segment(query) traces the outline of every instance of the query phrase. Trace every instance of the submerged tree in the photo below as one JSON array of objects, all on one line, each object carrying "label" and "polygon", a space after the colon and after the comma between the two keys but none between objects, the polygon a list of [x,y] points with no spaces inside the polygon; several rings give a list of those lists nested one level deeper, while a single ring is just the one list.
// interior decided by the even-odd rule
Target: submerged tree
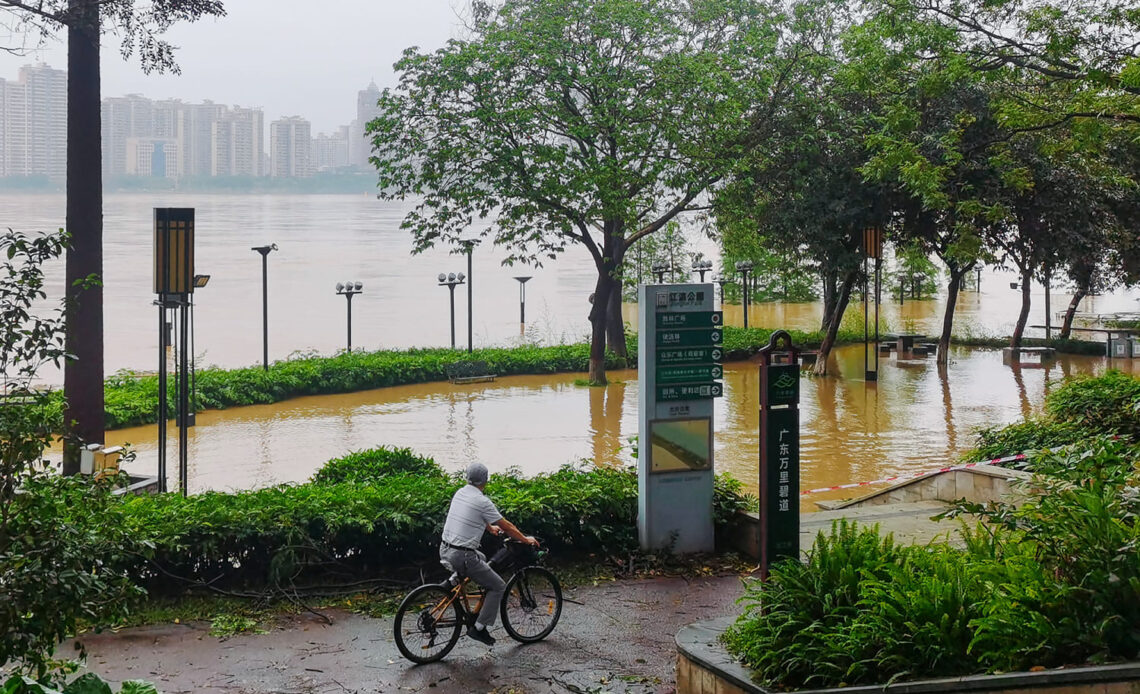
[{"label": "submerged tree", "polygon": [[64,473],[78,472],[78,442],[104,442],[104,396],[103,309],[102,194],[100,72],[100,42],[102,31],[113,30],[121,36],[121,51],[124,59],[137,51],[144,71],[177,71],[172,46],[160,36],[177,21],[193,21],[203,16],[224,16],[222,0],[159,0],[148,3],[131,0],[0,0],[0,12],[11,16],[13,25],[20,25],[44,38],[66,29],[68,36],[68,104],[67,127],[66,228],[71,241],[66,256],[66,299],[76,309],[69,317],[66,334],[69,357],[64,367],[65,417],[66,440]]},{"label": "submerged tree", "polygon": [[[384,92],[379,101],[381,115],[369,125],[382,199],[420,198],[401,225],[412,232],[416,253],[438,243],[455,244],[469,228],[510,252],[506,262],[540,263],[578,245],[590,254],[597,271],[591,322],[590,381],[603,384],[607,327],[620,310],[621,267],[632,247],[679,216],[701,208],[704,195],[728,173],[742,154],[770,138],[772,117],[794,85],[799,48],[780,33],[783,20],[773,7],[745,0],[509,0],[479,13],[469,40],[456,40],[431,55],[410,48],[397,64],[400,86]],[[611,334],[609,344],[614,353],[625,355],[624,336]]]}]

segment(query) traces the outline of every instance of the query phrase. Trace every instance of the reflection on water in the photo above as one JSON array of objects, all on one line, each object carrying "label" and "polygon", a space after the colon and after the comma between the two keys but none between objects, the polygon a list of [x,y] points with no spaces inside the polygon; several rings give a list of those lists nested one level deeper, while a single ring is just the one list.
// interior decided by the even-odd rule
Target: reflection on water
[{"label": "reflection on water", "polygon": [[[403,386],[350,394],[301,398],[277,404],[200,413],[197,427],[190,430],[190,490],[245,488],[306,480],[325,460],[350,451],[384,444],[409,447],[434,458],[447,469],[458,469],[471,459],[481,459],[494,471],[515,467],[529,475],[588,458],[609,466],[632,462],[629,438],[637,431],[637,371],[612,372],[615,382],[603,389],[574,386],[574,374],[506,377],[492,383],[453,386],[443,383]],[[933,360],[901,362],[884,357],[878,383],[863,382],[863,348],[859,345],[837,349],[838,377],[802,379],[802,489],[850,483],[943,466],[971,446],[976,428],[1016,421],[1043,400],[1048,384],[1070,374],[1102,372],[1107,362],[1102,358],[1061,355],[1054,365],[1014,370],[1002,365],[1000,350],[954,349],[947,369],[939,370]],[[759,375],[753,364],[728,364],[725,369],[725,396],[716,401],[715,469],[730,472],[754,491],[757,485]],[[130,469],[151,473],[155,467],[156,426],[108,432],[108,444],[130,442],[140,454]],[[1131,371],[1131,360],[1115,360],[1113,366]]]}]

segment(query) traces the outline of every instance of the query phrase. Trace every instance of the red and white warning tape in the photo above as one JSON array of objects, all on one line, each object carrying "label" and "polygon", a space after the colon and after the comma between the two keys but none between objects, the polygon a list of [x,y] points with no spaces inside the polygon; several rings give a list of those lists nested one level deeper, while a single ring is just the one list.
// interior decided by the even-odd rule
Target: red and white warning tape
[{"label": "red and white warning tape", "polygon": [[876,480],[826,487],[801,491],[801,495],[855,488],[896,481],[898,480],[915,478],[937,473],[973,468],[978,465],[995,465],[1025,459],[1024,453],[1017,455],[966,464],[927,470],[919,472],[893,476]]}]

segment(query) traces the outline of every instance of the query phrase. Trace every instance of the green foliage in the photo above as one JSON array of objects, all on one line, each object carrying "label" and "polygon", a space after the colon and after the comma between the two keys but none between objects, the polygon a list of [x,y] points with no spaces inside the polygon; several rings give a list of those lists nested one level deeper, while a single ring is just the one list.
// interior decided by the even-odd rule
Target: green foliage
[{"label": "green foliage", "polygon": [[[439,537],[452,493],[462,484],[458,477],[444,474],[435,463],[398,448],[354,453],[332,461],[316,475],[312,483],[230,493],[209,492],[185,498],[172,494],[125,499],[116,527],[147,540],[151,558],[131,565],[132,577],[155,593],[181,592],[186,580],[241,587],[284,586],[348,575],[357,578],[381,576],[414,564],[436,564]],[[634,470],[570,466],[531,478],[494,474],[486,490],[505,516],[529,533],[541,536],[555,553],[624,555],[636,548],[637,479]],[[726,523],[736,511],[751,504],[738,483],[722,478],[715,487],[715,512],[718,523]],[[74,498],[61,493],[59,504],[75,503]]]},{"label": "green foliage", "polygon": [[212,636],[223,639],[242,633],[255,634],[264,634],[269,632],[260,628],[258,619],[242,615],[224,613],[213,616],[209,633]]},{"label": "green foliage", "polygon": [[353,452],[327,462],[314,474],[312,481],[316,484],[333,484],[347,482],[362,484],[368,484],[380,481],[389,475],[410,473],[431,476],[442,476],[442,472],[433,459],[418,456],[410,448],[395,448],[383,446],[376,448]]},{"label": "green foliage", "polygon": [[[113,694],[111,687],[100,677],[93,673],[86,673],[61,688],[57,688],[24,676],[12,676],[0,686],[0,694]],[[118,694],[160,694],[153,684],[137,680],[122,681]]]},{"label": "green foliage", "polygon": [[1069,379],[1046,396],[1044,414],[1002,427],[985,428],[978,432],[975,448],[963,456],[972,460],[997,458],[1019,453],[1068,445],[1099,435],[1121,436],[1131,440],[1140,440],[1140,379],[1116,370],[1110,370],[1098,376],[1080,376]]},{"label": "green foliage", "polygon": [[750,667],[762,683],[782,688],[849,686],[912,679],[1132,659],[1140,654],[1140,496],[1136,449],[1110,437],[1059,450],[1040,461],[1047,475],[1034,477],[1030,500],[1018,508],[1003,504],[961,504],[956,512],[973,513],[986,521],[973,529],[963,525],[964,550],[940,544],[900,547],[874,529],[860,529],[841,521],[817,539],[806,564],[787,560],[774,566],[767,584],[752,583],[741,600],[745,611],[724,637],[725,646]]},{"label": "green foliage", "polygon": [[[34,305],[46,299],[42,266],[63,253],[67,238],[62,234],[31,237],[11,231],[0,233],[0,404],[0,593],[0,664],[49,682],[66,664],[54,659],[58,642],[74,634],[78,623],[100,626],[120,620],[140,593],[123,571],[144,548],[122,529],[119,504],[110,496],[112,480],[94,486],[85,478],[59,479],[42,458],[61,415],[48,394],[32,388],[38,369],[46,363],[59,364],[65,357],[63,311],[50,312]],[[25,687],[24,680],[15,677],[4,686]]]}]

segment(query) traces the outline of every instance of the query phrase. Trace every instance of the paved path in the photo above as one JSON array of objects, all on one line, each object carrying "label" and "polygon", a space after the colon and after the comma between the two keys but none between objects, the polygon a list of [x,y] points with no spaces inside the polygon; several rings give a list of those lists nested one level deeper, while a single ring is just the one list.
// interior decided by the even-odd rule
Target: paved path
[{"label": "paved path", "polygon": [[567,590],[563,616],[554,633],[541,643],[524,646],[513,642],[500,627],[493,632],[499,642],[490,649],[464,636],[444,662],[415,667],[400,657],[391,635],[392,618],[376,619],[349,613],[330,613],[335,622],[330,626],[312,617],[291,617],[265,635],[239,635],[223,641],[208,635],[209,624],[152,626],[81,638],[89,650],[89,667],[111,680],[144,679],[154,682],[164,694],[253,693],[443,692],[511,694],[570,693],[579,694],[673,692],[676,631],[686,623],[735,613],[743,585],[737,575],[687,580],[672,578],[612,582]]}]

